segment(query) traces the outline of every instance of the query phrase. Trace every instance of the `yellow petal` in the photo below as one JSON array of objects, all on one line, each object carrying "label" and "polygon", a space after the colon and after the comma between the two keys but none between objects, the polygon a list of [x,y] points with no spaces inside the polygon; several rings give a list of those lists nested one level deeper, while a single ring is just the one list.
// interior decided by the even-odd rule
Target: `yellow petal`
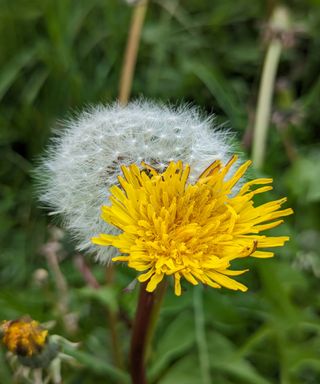
[{"label": "yellow petal", "polygon": [[274,253],[273,252],[261,251],[256,251],[250,255],[251,257],[260,258],[270,258],[274,256]]},{"label": "yellow petal", "polygon": [[227,288],[234,290],[240,290],[244,292],[247,290],[247,287],[240,283],[222,274],[213,271],[209,271],[208,270],[207,275],[219,284]]},{"label": "yellow petal", "polygon": [[155,269],[153,268],[151,269],[146,273],[139,276],[138,279],[141,282],[145,282],[150,279],[151,276],[155,273]]},{"label": "yellow petal", "polygon": [[180,281],[181,277],[179,273],[175,273],[174,277],[175,289],[174,287],[175,293],[178,296],[182,295],[181,294],[181,286]]},{"label": "yellow petal", "polygon": [[151,278],[148,284],[147,285],[146,289],[148,292],[152,292],[156,289],[157,285],[161,282],[164,276],[164,273],[155,273]]}]

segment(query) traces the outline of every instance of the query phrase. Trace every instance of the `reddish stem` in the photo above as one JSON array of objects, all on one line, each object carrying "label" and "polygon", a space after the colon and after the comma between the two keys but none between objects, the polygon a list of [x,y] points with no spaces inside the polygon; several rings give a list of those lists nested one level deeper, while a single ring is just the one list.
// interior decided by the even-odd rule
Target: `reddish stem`
[{"label": "reddish stem", "polygon": [[146,283],[141,285],[140,290],[136,314],[133,326],[133,330],[131,344],[130,358],[131,366],[130,366],[132,381],[133,384],[147,384],[145,369],[145,359],[149,329],[149,325],[151,322],[153,309],[155,301],[155,292],[150,293],[146,291]]},{"label": "reddish stem", "polygon": [[147,380],[145,370],[145,364],[146,358],[149,353],[149,349],[151,344],[156,323],[167,286],[167,282],[164,278],[155,291],[151,293],[146,291],[146,289],[148,282],[141,284],[138,301],[136,313],[133,325],[131,345],[130,356],[130,365],[132,384],[147,384]]}]

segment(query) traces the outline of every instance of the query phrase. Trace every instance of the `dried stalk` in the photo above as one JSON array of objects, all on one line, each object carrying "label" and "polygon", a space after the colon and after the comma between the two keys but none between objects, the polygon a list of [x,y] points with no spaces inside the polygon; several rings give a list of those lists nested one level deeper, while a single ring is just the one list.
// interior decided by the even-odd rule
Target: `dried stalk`
[{"label": "dried stalk", "polygon": [[120,104],[125,105],[127,104],[130,97],[132,87],[132,83],[137,57],[138,50],[140,41],[141,33],[144,22],[145,16],[147,10],[148,0],[141,0],[134,5],[134,9],[130,28],[127,43],[124,60],[123,64],[121,77],[119,91],[119,100]]}]

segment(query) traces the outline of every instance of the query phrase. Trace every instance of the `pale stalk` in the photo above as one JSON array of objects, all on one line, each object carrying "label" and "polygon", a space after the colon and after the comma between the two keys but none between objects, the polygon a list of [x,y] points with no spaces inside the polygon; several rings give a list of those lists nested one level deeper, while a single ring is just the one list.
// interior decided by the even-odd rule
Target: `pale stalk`
[{"label": "pale stalk", "polygon": [[54,233],[52,240],[43,246],[42,251],[46,258],[50,271],[52,272],[58,295],[57,300],[57,305],[63,321],[65,327],[67,331],[71,333],[75,330],[73,325],[66,319],[69,313],[69,292],[68,285],[67,281],[60,268],[58,253],[61,246],[57,237],[56,239]]},{"label": "pale stalk", "polygon": [[258,102],[254,127],[253,150],[252,157],[254,166],[259,169],[263,166],[265,156],[267,136],[270,119],[272,104],[272,99],[274,88],[276,75],[282,48],[282,43],[277,39],[273,39],[270,43],[266,54],[265,61],[263,66],[262,77],[259,91]]},{"label": "pale stalk", "polygon": [[253,149],[252,158],[254,166],[259,169],[262,168],[265,158],[267,137],[271,114],[273,96],[277,71],[283,46],[281,35],[287,33],[290,28],[290,22],[288,10],[282,6],[277,6],[270,21],[269,27],[273,36],[270,41],[267,50],[263,67],[260,85],[254,126]]},{"label": "pale stalk", "polygon": [[42,369],[34,369],[33,374],[34,384],[43,384],[42,373]]},{"label": "pale stalk", "polygon": [[142,0],[135,3],[134,8],[127,43],[123,65],[122,70],[119,91],[119,100],[120,104],[125,105],[127,104],[130,97],[132,86],[132,82],[135,68],[136,64],[137,56],[140,40],[142,28],[144,23],[146,11],[147,11],[148,0]]}]

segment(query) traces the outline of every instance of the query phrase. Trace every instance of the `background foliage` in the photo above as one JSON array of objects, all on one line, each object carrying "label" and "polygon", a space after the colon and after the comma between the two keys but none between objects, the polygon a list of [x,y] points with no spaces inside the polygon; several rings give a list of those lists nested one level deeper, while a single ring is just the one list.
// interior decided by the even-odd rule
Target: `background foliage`
[{"label": "background foliage", "polygon": [[[105,270],[87,259],[102,288],[98,291],[88,287],[76,266],[72,242],[66,234],[61,240],[60,267],[68,284],[66,306],[62,312],[54,273],[40,249],[53,235],[47,227],[51,220],[37,207],[31,172],[57,121],[89,104],[112,101],[116,98],[131,9],[125,2],[114,0],[0,0],[0,126],[1,174],[0,229],[1,252],[0,263],[0,319],[11,319],[27,314],[41,321],[57,320],[53,332],[83,343],[77,354],[81,367],[64,367],[64,383],[97,383],[114,382],[110,332],[107,323],[107,309],[120,311],[118,330],[126,357],[130,328],[135,306],[136,292],[124,293],[123,289],[134,277],[126,268],[117,267],[114,287],[105,287]],[[250,261],[251,273],[241,279],[251,288],[246,294],[206,289],[199,291],[188,288],[182,298],[176,298],[171,292],[167,294],[150,357],[150,383],[172,384],[207,383],[203,360],[208,361],[212,383],[219,384],[290,384],[315,384],[320,382],[319,293],[320,261],[319,257],[320,221],[319,217],[320,183],[319,151],[320,91],[320,0],[291,1],[286,3],[295,27],[294,45],[283,52],[277,78],[271,128],[269,132],[266,163],[262,173],[275,178],[275,197],[287,195],[295,213],[280,230],[291,235],[292,241],[271,260]],[[217,115],[217,122],[232,128],[250,157],[253,120],[265,48],[264,34],[269,14],[278,1],[231,0],[155,0],[150,4],[142,37],[132,94],[175,102],[179,100],[194,103]],[[11,383],[13,377],[1,349],[0,362],[0,382]],[[208,350],[203,349],[201,335],[205,330]],[[50,271],[47,278],[43,269]]]}]

